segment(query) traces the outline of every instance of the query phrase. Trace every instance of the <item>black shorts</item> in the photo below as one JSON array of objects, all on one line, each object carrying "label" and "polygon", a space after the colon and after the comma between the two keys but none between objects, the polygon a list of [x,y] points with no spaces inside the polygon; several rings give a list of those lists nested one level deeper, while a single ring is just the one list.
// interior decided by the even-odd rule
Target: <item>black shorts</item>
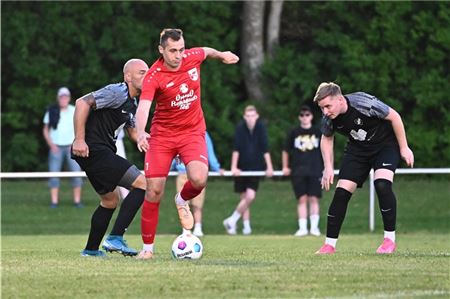
[{"label": "black shorts", "polygon": [[319,198],[322,196],[321,183],[321,177],[313,176],[293,176],[292,178],[291,176],[291,181],[294,192],[296,199],[304,195],[313,196],[315,196]]},{"label": "black shorts", "polygon": [[132,164],[127,160],[115,154],[113,151],[105,149],[105,150],[90,152],[88,158],[73,156],[72,157],[80,166],[85,171],[88,178],[96,192],[101,195],[114,191],[118,185],[130,189],[132,184],[141,173],[136,166]]},{"label": "black shorts", "polygon": [[245,192],[248,187],[256,192],[258,190],[260,177],[244,176],[239,176],[234,178],[234,191],[238,193],[240,193]]},{"label": "black shorts", "polygon": [[349,180],[357,183],[358,187],[362,187],[363,183],[367,178],[371,169],[377,170],[378,169],[387,169],[395,172],[400,162],[400,152],[398,144],[393,143],[382,145],[379,150],[370,152],[371,151],[362,151],[349,147],[344,154],[339,173],[339,179]]}]

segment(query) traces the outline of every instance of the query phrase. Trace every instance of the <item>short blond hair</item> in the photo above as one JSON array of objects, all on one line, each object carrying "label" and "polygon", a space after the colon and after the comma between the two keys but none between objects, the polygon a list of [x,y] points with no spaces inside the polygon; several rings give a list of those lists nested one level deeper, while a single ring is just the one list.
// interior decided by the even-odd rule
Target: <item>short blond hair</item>
[{"label": "short blond hair", "polygon": [[322,82],[318,87],[315,95],[313,101],[317,103],[328,96],[342,95],[340,86],[332,82]]},{"label": "short blond hair", "polygon": [[253,105],[250,105],[246,106],[244,110],[244,114],[247,112],[253,112],[253,111],[257,113],[258,113],[258,112],[255,106]]}]

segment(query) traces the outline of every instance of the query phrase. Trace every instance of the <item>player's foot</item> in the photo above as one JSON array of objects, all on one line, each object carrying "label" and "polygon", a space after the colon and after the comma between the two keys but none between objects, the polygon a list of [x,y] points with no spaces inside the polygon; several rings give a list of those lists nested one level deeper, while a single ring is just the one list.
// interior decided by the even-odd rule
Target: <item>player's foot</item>
[{"label": "player's foot", "polygon": [[314,236],[320,236],[321,234],[319,229],[317,228],[314,228],[310,229],[310,234]]},{"label": "player's foot", "polygon": [[106,257],[106,253],[100,250],[88,250],[84,249],[81,253],[81,256],[86,257],[90,256],[93,257]]},{"label": "player's foot", "polygon": [[151,251],[142,250],[138,255],[136,258],[137,259],[144,260],[153,259],[153,252]]},{"label": "player's foot", "polygon": [[235,223],[233,226],[230,222],[228,218],[223,221],[224,228],[225,226],[226,232],[230,235],[236,235],[236,227]]},{"label": "player's foot", "polygon": [[391,254],[395,252],[396,248],[396,244],[392,240],[388,238],[384,238],[383,242],[378,248],[376,252],[379,254]]},{"label": "player's foot", "polygon": [[250,235],[252,232],[251,228],[243,228],[242,232],[244,236],[245,235]]},{"label": "player's foot", "polygon": [[125,256],[134,256],[138,254],[137,250],[136,250],[132,248],[128,247],[127,243],[123,238],[122,236],[114,235],[109,235],[105,240],[102,245],[103,249],[104,249],[108,252],[118,252],[124,255]]},{"label": "player's foot", "polygon": [[335,252],[335,248],[332,246],[328,244],[324,244],[315,254],[320,255],[330,254],[334,254]]},{"label": "player's foot", "polygon": [[294,235],[295,236],[300,237],[308,235],[308,233],[307,229],[300,229],[296,231]]},{"label": "player's foot", "polygon": [[[194,219],[192,214],[190,210],[189,204],[187,202],[183,205],[180,205],[176,204],[177,209],[179,217],[180,222],[183,228],[187,230],[189,230],[193,228],[194,224]],[[175,203],[176,203],[176,199],[178,195],[178,192],[175,196]]]},{"label": "player's foot", "polygon": [[74,203],[74,207],[77,208],[82,208],[85,206],[81,203]]},{"label": "player's foot", "polygon": [[201,228],[194,228],[193,232],[192,234],[198,237],[203,237],[204,235]]},{"label": "player's foot", "polygon": [[58,204],[56,203],[51,203],[50,206],[50,208],[58,208]]}]

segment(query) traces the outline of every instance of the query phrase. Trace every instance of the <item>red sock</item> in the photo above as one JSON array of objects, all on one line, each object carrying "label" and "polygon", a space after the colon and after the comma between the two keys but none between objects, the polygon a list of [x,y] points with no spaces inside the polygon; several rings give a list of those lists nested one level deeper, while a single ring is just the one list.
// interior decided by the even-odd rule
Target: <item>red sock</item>
[{"label": "red sock", "polygon": [[156,232],[158,221],[159,212],[159,208],[160,202],[150,202],[145,199],[142,207],[141,222],[141,231],[142,239],[144,244],[153,244]]},{"label": "red sock", "polygon": [[181,197],[186,201],[196,197],[196,196],[200,194],[203,189],[204,188],[198,189],[197,189],[193,186],[189,180],[183,185],[183,187],[180,193]]}]

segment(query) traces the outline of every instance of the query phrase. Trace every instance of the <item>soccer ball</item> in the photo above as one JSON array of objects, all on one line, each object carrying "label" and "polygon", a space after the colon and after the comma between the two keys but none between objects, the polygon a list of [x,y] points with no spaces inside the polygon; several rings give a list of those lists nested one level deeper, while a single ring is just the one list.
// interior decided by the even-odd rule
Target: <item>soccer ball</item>
[{"label": "soccer ball", "polygon": [[199,259],[202,255],[203,250],[203,246],[199,238],[189,233],[187,234],[183,234],[177,237],[174,241],[172,245],[172,254],[175,259]]}]

